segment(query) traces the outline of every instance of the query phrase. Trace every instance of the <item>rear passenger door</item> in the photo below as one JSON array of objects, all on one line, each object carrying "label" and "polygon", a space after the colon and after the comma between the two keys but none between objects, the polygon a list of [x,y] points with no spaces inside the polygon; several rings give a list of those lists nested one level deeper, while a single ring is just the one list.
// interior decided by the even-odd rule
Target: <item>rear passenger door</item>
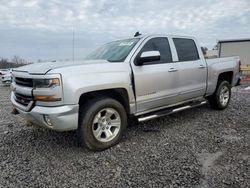
[{"label": "rear passenger door", "polygon": [[197,48],[197,46],[194,40],[193,39],[181,38],[173,38],[173,40],[176,50],[178,58],[179,72],[179,84],[178,82],[179,88],[179,97],[180,101],[182,101],[194,98],[203,96],[205,94],[206,86],[207,71],[206,67],[206,63],[203,57],[199,52]]},{"label": "rear passenger door", "polygon": [[[149,38],[144,41],[141,46],[137,51],[132,59],[132,67],[134,76],[135,90],[137,106],[137,112],[139,113],[145,111],[151,110],[155,108],[162,107],[167,105],[177,103],[178,88],[177,84],[178,80],[178,65],[175,63],[173,61],[170,44],[167,37],[156,37],[154,38]],[[136,59],[144,52],[149,51],[160,51],[160,60],[156,61],[148,62],[140,66],[135,64]]]}]

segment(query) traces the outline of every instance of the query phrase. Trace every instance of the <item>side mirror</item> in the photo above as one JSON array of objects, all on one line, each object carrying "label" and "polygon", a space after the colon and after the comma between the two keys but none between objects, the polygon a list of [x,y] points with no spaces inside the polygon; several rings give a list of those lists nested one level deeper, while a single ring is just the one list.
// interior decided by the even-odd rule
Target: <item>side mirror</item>
[{"label": "side mirror", "polygon": [[137,65],[142,65],[147,62],[157,61],[160,60],[160,52],[158,51],[145,51],[147,52],[143,52],[139,58],[137,60]]}]

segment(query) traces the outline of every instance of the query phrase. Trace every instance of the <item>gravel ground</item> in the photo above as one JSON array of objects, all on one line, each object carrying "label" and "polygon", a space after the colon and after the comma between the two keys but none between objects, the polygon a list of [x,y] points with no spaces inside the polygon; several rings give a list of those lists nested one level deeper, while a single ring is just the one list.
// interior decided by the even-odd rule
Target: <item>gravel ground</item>
[{"label": "gravel ground", "polygon": [[232,99],[229,107],[223,111],[215,111],[206,106],[189,110],[155,120],[129,127],[121,143],[114,147],[102,152],[92,152],[77,146],[76,133],[72,132],[59,133],[35,127],[27,127],[24,120],[18,116],[10,115],[12,108],[9,99],[10,88],[0,85],[0,187],[198,187],[250,187],[250,90],[243,90],[246,86],[241,86],[233,89]]}]

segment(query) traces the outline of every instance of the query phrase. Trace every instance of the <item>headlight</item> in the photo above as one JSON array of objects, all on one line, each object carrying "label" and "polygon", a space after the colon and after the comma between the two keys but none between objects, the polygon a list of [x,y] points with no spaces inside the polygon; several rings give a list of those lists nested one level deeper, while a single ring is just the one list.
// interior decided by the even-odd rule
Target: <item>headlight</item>
[{"label": "headlight", "polygon": [[47,96],[43,95],[41,96],[34,96],[34,98],[36,101],[51,102],[55,102],[60,101],[63,99],[56,97],[58,96]]},{"label": "headlight", "polygon": [[33,82],[33,86],[36,88],[48,88],[53,87],[60,86],[60,80],[58,78],[55,78],[51,79],[34,79]]}]

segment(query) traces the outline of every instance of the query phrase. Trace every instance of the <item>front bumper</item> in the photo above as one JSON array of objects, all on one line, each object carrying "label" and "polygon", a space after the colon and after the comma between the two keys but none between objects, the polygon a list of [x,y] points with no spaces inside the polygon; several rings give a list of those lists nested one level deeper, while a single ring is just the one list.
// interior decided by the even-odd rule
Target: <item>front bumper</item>
[{"label": "front bumper", "polygon": [[2,83],[5,83],[3,84],[7,83],[11,83],[12,81],[12,79],[10,78],[4,78],[4,76],[2,79]]},{"label": "front bumper", "polygon": [[[33,107],[31,111],[26,111],[21,107],[19,103],[16,102],[12,93],[11,97],[11,101],[14,107],[15,107],[22,117],[31,122],[38,125],[54,130],[59,131],[63,131],[76,130],[78,126],[78,115],[79,105],[67,105],[55,107],[47,107],[37,106]],[[50,123],[47,122],[48,118],[50,121]]]}]

